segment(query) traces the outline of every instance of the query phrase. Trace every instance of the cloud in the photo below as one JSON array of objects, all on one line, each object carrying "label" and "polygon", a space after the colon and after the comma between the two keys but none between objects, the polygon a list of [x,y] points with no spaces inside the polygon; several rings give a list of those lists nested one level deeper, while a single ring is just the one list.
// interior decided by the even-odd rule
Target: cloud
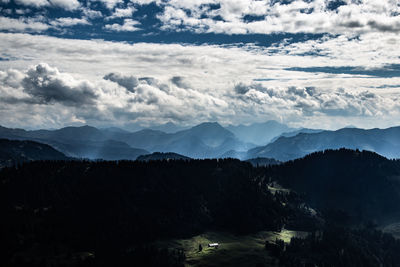
[{"label": "cloud", "polygon": [[49,20],[44,17],[40,16],[30,17],[27,18],[21,17],[17,19],[13,18],[4,17],[0,17],[0,30],[4,30],[14,32],[43,32],[48,30],[52,28],[55,29],[59,29],[65,27],[69,27],[77,25],[90,25],[91,23],[85,18],[77,18],[65,17],[57,18],[53,20]]},{"label": "cloud", "polygon": [[107,8],[112,10],[117,4],[123,3],[123,0],[90,0],[93,1],[98,1],[103,3]]},{"label": "cloud", "polygon": [[18,4],[29,6],[37,7],[48,6],[49,4],[50,3],[46,0],[16,0],[14,1]]},{"label": "cloud", "polygon": [[[249,123],[275,119],[294,126],[335,128],[348,125],[385,127],[393,125],[400,115],[398,85],[400,81],[398,76],[372,76],[373,70],[391,69],[396,70],[400,37],[395,32],[365,34],[356,39],[343,36],[326,36],[319,39],[295,43],[278,43],[272,47],[242,46],[194,45],[112,42],[101,40],[80,40],[25,34],[11,34],[0,33],[0,56],[3,60],[0,69],[4,71],[11,69],[18,70],[25,78],[27,66],[47,62],[51,69],[59,69],[59,75],[49,75],[62,80],[64,87],[79,90],[81,84],[85,84],[97,95],[90,104],[90,109],[52,98],[48,102],[40,93],[32,94],[15,78],[16,88],[12,87],[10,78],[0,86],[4,91],[0,98],[16,102],[15,96],[21,103],[6,107],[14,112],[0,111],[0,124],[9,121],[9,117],[21,119],[18,114],[30,109],[28,105],[40,106],[37,114],[46,118],[46,112],[57,112],[53,106],[57,106],[60,111],[67,112],[65,121],[71,121],[73,117],[86,123],[100,126],[118,123],[120,126],[133,124],[152,125],[169,121],[189,125],[212,120],[227,124]],[[50,125],[64,125],[64,119],[52,117]],[[30,123],[26,120],[20,120],[20,128]],[[347,68],[347,74],[333,69]],[[46,121],[40,120],[37,125],[41,125]],[[254,84],[253,79],[262,79]],[[52,106],[51,110],[42,106]],[[28,104],[33,101],[38,104]]]},{"label": "cloud", "polygon": [[131,92],[135,92],[135,86],[136,88],[139,84],[139,82],[137,78],[133,76],[124,76],[120,74],[116,73],[110,73],[102,77],[106,80],[109,80],[115,82],[126,89]]},{"label": "cloud", "polygon": [[92,104],[97,97],[96,91],[92,85],[86,81],[78,81],[66,74],[62,74],[55,68],[53,68],[46,64],[42,63],[31,68],[27,71],[26,75],[23,79],[21,84],[24,89],[24,91],[42,103],[47,103],[58,102],[67,105],[79,105]]},{"label": "cloud", "polygon": [[57,27],[69,27],[77,25],[90,25],[90,22],[85,18],[77,18],[65,17],[61,17],[63,18],[58,18],[50,22],[51,25]]},{"label": "cloud", "polygon": [[[26,71],[21,71],[10,69],[6,71],[0,71],[0,102],[8,108],[4,110],[0,108],[0,124],[6,121],[16,123],[15,117],[21,119],[21,114],[27,109],[35,110],[37,116],[41,118],[40,123],[43,123],[43,118],[49,118],[53,114],[46,114],[50,110],[60,115],[56,122],[60,125],[71,120],[98,125],[119,122],[123,124],[133,123],[132,119],[149,125],[157,121],[161,122],[166,119],[179,120],[191,120],[195,118],[205,118],[212,114],[221,114],[220,108],[228,106],[224,101],[194,90],[184,90],[176,87],[172,87],[154,78],[143,78],[136,84],[131,82],[136,81],[131,75],[110,74],[106,75],[106,80],[101,79],[90,82],[86,80],[78,79],[67,73],[62,72],[46,64],[42,63],[31,67]],[[131,91],[119,89],[117,82],[126,87],[135,89]],[[33,119],[29,123],[33,126],[38,126]],[[26,119],[32,117],[28,116],[19,123],[27,123]],[[10,109],[17,113],[11,117]]]},{"label": "cloud", "polygon": [[47,30],[50,26],[46,23],[44,22],[42,17],[30,18],[21,18],[17,19],[5,17],[0,17],[0,30],[17,31],[37,32],[41,32]]},{"label": "cloud", "polygon": [[230,0],[204,0],[192,1],[172,0],[158,4],[164,6],[164,12],[157,17],[164,23],[163,28],[167,30],[186,30],[201,33],[250,34],[267,34],[284,32],[289,33],[322,33],[355,35],[370,32],[400,32],[400,7],[396,1],[379,1],[375,0],[355,1],[325,1],[319,0],[311,1],[295,0],[290,2],[286,1]]},{"label": "cloud", "polygon": [[85,16],[91,19],[101,18],[103,16],[101,11],[97,10],[93,10],[89,8],[82,8],[82,11]]},{"label": "cloud", "polygon": [[112,24],[108,24],[103,27],[108,30],[120,32],[121,31],[129,32],[136,31],[140,30],[140,28],[134,26],[139,25],[140,25],[140,22],[130,19],[124,19],[123,24],[118,24],[116,23]]},{"label": "cloud", "polygon": [[41,7],[50,6],[62,8],[68,10],[74,10],[80,7],[80,3],[76,0],[15,0],[17,4],[23,5],[36,7],[37,8]]},{"label": "cloud", "polygon": [[235,86],[234,91],[237,93],[240,100],[246,103],[255,103],[259,105],[273,106],[277,109],[289,111],[293,113],[299,113],[300,116],[318,116],[322,114],[329,116],[340,116],[344,117],[371,116],[390,114],[393,108],[399,112],[400,106],[397,102],[398,95],[393,99],[389,97],[383,97],[368,91],[362,91],[354,92],[341,88],[330,90],[321,90],[317,88],[308,88],[291,86],[286,88],[265,87],[258,83],[252,83],[250,84],[240,84],[240,86]]},{"label": "cloud", "polygon": [[63,8],[67,10],[74,10],[80,7],[80,2],[79,4],[78,0],[49,0],[50,4],[53,6]]},{"label": "cloud", "polygon": [[175,76],[171,78],[171,82],[177,86],[181,88],[189,88],[190,86],[189,84],[184,77],[179,76]]},{"label": "cloud", "polygon": [[133,6],[129,6],[125,8],[115,8],[115,9],[112,15],[107,18],[108,19],[120,18],[131,17],[132,15],[136,10]]}]

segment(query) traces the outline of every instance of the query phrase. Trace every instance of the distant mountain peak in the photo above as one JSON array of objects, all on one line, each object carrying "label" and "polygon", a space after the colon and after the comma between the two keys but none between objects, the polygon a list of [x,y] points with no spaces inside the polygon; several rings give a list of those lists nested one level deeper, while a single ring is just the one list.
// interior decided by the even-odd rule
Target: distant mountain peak
[{"label": "distant mountain peak", "polygon": [[213,127],[224,128],[217,122],[205,122],[201,123],[191,128],[198,128]]}]

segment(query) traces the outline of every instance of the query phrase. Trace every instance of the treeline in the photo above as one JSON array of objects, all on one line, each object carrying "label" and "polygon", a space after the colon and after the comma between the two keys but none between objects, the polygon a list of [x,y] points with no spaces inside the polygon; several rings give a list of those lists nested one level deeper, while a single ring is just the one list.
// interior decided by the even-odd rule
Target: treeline
[{"label": "treeline", "polygon": [[[182,161],[169,161],[131,162],[39,161],[26,163],[16,168],[6,168],[0,171],[0,233],[2,240],[0,250],[1,262],[11,264],[18,260],[24,259],[31,262],[61,258],[77,258],[76,253],[87,252],[93,255],[97,265],[112,263],[116,267],[135,260],[131,251],[142,251],[133,249],[160,238],[189,236],[209,230],[222,230],[240,234],[262,230],[279,230],[292,214],[294,205],[282,205],[289,200],[273,196],[260,182],[265,175],[263,168],[253,168],[251,164],[234,160],[198,160]],[[90,257],[86,256],[88,264],[94,260]],[[168,254],[160,252],[161,258]]]},{"label": "treeline", "polygon": [[[285,249],[278,250],[277,256],[285,266],[400,266],[400,261],[394,252],[399,250],[398,241],[373,229],[349,230],[348,226],[371,225],[400,218],[400,208],[397,204],[400,200],[400,163],[370,152],[341,149],[315,153],[304,158],[274,166],[254,167],[249,163],[231,159],[217,160],[195,160],[94,162],[90,161],[36,161],[0,170],[0,265],[9,266],[158,266],[182,266],[185,256],[183,252],[169,249],[163,250],[153,246],[153,241],[165,238],[189,237],[209,230],[226,231],[236,234],[242,234],[265,230],[280,230],[283,226],[292,230],[301,230],[324,234],[310,235],[306,240],[294,239]],[[293,190],[280,190],[278,185],[273,193],[268,188],[276,183]]]},{"label": "treeline", "polygon": [[369,222],[375,224],[380,224],[399,219],[400,215],[400,178],[400,161],[387,159],[373,152],[344,149],[330,150],[313,153],[303,158],[266,168],[266,176],[268,181],[276,181],[284,187],[289,188],[304,196],[304,200],[312,207],[320,211],[325,219],[343,225],[361,224]]},{"label": "treeline", "polygon": [[[316,266],[325,267],[373,267],[380,266],[391,267],[400,266],[400,241],[395,239],[390,235],[374,229],[369,228],[355,229],[351,230],[347,228],[338,227],[334,225],[331,225],[323,231],[314,232],[305,239],[296,238],[292,238],[289,244],[285,246],[281,244],[273,247],[273,252],[279,259],[280,265],[286,267],[312,267]],[[271,251],[271,245],[266,244],[267,249]]]}]

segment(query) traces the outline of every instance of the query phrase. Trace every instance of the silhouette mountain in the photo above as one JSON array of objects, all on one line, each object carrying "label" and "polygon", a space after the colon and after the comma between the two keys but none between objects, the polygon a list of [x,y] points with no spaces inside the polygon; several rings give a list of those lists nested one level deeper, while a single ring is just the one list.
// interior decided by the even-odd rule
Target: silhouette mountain
[{"label": "silhouette mountain", "polygon": [[0,126],[0,138],[5,138],[21,140],[32,140],[47,144],[61,151],[69,156],[78,158],[99,159],[113,160],[120,159],[136,159],[139,155],[148,154],[149,152],[145,150],[133,148],[124,142],[112,140],[111,138],[126,133],[120,131],[100,130],[94,127],[89,126],[75,127],[67,127],[56,130],[42,130],[28,131],[20,129],[11,129]]},{"label": "silhouette mountain", "polygon": [[203,123],[186,130],[179,131],[175,133],[167,133],[157,130],[145,129],[135,132],[130,132],[113,128],[99,129],[90,126],[74,127],[67,127],[56,130],[46,130],[26,131],[22,129],[11,129],[0,126],[0,138],[5,138],[23,140],[33,140],[51,145],[70,156],[76,157],[93,159],[97,158],[110,159],[134,159],[138,156],[152,152],[172,152],[195,158],[212,158],[219,157],[226,152],[231,150],[246,151],[255,145],[242,142],[231,132],[217,123]]},{"label": "silhouette mountain", "polygon": [[239,125],[235,126],[231,125],[226,128],[237,136],[237,137],[245,142],[252,143],[258,145],[263,145],[267,144],[275,137],[279,136],[283,133],[295,130],[294,128],[291,128],[286,125],[273,120],[262,123],[256,123],[248,125]]},{"label": "silhouette mountain", "polygon": [[302,128],[297,130],[286,132],[283,133],[278,136],[274,137],[271,141],[271,143],[275,141],[280,137],[292,137],[297,135],[301,133],[316,133],[324,131],[325,130],[317,129]]},{"label": "silhouette mountain", "polygon": [[305,193],[306,202],[311,206],[325,213],[325,217],[341,223],[354,223],[370,221],[381,225],[391,222],[397,222],[400,218],[400,208],[398,204],[400,200],[400,161],[389,160],[373,152],[344,149],[339,149],[313,153],[303,158],[273,166],[269,174],[272,180],[276,181],[283,187],[292,189],[299,193]]},{"label": "silhouette mountain", "polygon": [[0,139],[0,167],[9,166],[28,161],[35,160],[67,160],[68,158],[62,153],[56,150],[48,145],[32,141],[22,141],[16,140]]},{"label": "silhouette mountain", "polygon": [[[288,204],[284,205],[265,188],[252,178],[260,176],[262,170],[253,168],[250,164],[236,160],[175,160],[173,161],[142,161],[96,162],[86,161],[50,162],[40,161],[27,163],[19,167],[0,170],[0,214],[2,218],[0,232],[2,238],[0,254],[0,262],[7,266],[50,266],[93,266],[149,266],[138,261],[137,251],[141,246],[162,238],[177,237],[188,237],[210,230],[221,230],[239,234],[263,230],[275,230],[280,228],[291,210]],[[82,255],[93,255],[88,263],[82,260]],[[151,266],[179,266],[164,264],[167,259]],[[156,251],[150,257],[159,257],[160,253]],[[16,242],[19,238],[24,242]]]},{"label": "silhouette mountain", "polygon": [[301,133],[297,135],[289,137],[280,137],[275,141],[265,146],[250,149],[247,154],[247,158],[264,157],[268,157],[283,161],[291,160],[302,157],[310,153],[327,149],[337,149],[342,147],[352,149],[370,150],[389,158],[400,158],[400,127],[393,127],[385,129],[372,129],[368,130],[353,128],[345,128],[335,131],[323,131],[315,133]]}]

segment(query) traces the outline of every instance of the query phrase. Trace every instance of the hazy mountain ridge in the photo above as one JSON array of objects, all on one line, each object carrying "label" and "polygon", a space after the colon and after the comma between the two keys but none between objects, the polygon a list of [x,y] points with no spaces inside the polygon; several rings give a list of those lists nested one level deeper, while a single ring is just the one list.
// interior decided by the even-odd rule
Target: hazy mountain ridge
[{"label": "hazy mountain ridge", "polygon": [[[0,128],[0,137],[8,138],[12,139],[33,140],[49,144],[74,157],[113,159],[135,159],[137,156],[151,152],[172,152],[195,158],[209,158],[218,157],[225,152],[232,149],[246,151],[255,145],[245,143],[236,138],[235,135],[217,123],[203,123],[189,129],[176,132],[177,133],[167,133],[157,130],[145,129],[131,133],[131,132],[106,129],[101,130],[91,126],[73,127],[68,127],[57,130],[45,130],[27,131],[19,129]],[[107,147],[116,152],[111,156],[107,154]],[[121,152],[119,156],[117,152],[118,148]],[[126,156],[131,153],[130,157]]]},{"label": "hazy mountain ridge", "polygon": [[244,142],[253,143],[257,145],[263,145],[267,144],[274,138],[286,132],[289,132],[297,129],[291,128],[286,125],[273,120],[271,120],[263,123],[255,123],[248,125],[243,125],[241,124],[236,126],[230,125],[226,128],[236,135],[240,139],[244,141]]},{"label": "hazy mountain ridge", "polygon": [[315,133],[300,133],[291,137],[280,136],[276,141],[265,146],[254,148],[248,151],[247,157],[251,158],[258,157],[268,157],[283,161],[291,160],[302,157],[310,153],[327,149],[334,149],[343,148],[367,150],[373,151],[388,158],[400,158],[400,127],[393,127],[385,129],[372,129],[368,130],[355,128],[345,128],[334,131],[323,131]]},{"label": "hazy mountain ridge", "polygon": [[[215,122],[209,122],[200,124],[191,128],[173,133],[167,133],[157,130],[145,129],[135,132],[129,132],[118,128],[99,129],[90,126],[74,127],[68,127],[56,130],[44,130],[28,131],[21,129],[11,129],[0,126],[0,138],[23,140],[31,140],[48,144],[68,155],[73,157],[94,159],[101,158],[109,160],[120,159],[136,159],[138,156],[155,152],[172,152],[192,158],[237,158],[243,160],[255,158],[271,158],[281,161],[285,161],[300,158],[310,153],[327,149],[349,148],[373,151],[389,158],[400,158],[400,127],[394,127],[386,129],[372,129],[368,130],[355,128],[345,128],[334,131],[311,129],[304,128],[289,132],[279,132],[279,136],[273,138],[274,141],[264,146],[257,146],[240,139],[228,129]],[[236,130],[243,129],[242,134],[252,128],[265,127],[265,125],[278,126],[274,132],[288,128],[276,122],[270,121],[264,124],[256,124],[252,126],[237,126]],[[255,135],[261,133],[257,130]]]},{"label": "hazy mountain ridge", "polygon": [[112,140],[111,138],[116,135],[125,134],[119,131],[102,130],[89,126],[83,126],[81,127],[67,127],[55,130],[40,130],[28,131],[21,129],[13,129],[2,127],[0,127],[0,137],[21,140],[32,140],[49,145],[71,157],[79,158],[100,159],[110,160],[123,159],[136,159],[139,155],[148,154],[148,151],[141,149],[136,149],[121,141]]}]

